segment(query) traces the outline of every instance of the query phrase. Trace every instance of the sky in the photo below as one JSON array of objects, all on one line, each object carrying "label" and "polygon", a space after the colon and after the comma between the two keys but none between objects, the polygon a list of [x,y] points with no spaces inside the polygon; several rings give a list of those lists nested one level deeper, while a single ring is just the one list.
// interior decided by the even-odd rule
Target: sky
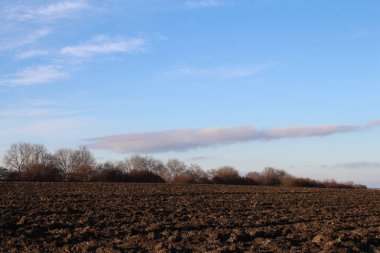
[{"label": "sky", "polygon": [[84,145],[92,151],[99,162],[123,159],[133,154],[151,155],[164,161],[170,158],[177,158],[189,163],[197,163],[207,170],[228,164],[236,167],[242,175],[250,171],[261,171],[264,167],[273,166],[298,176],[362,183],[372,187],[380,187],[380,0],[357,1],[329,0],[312,1],[290,0],[112,0],[105,1],[85,0],[0,0],[0,156],[3,156],[12,143],[27,142],[43,144],[51,151],[64,147],[73,148]]}]

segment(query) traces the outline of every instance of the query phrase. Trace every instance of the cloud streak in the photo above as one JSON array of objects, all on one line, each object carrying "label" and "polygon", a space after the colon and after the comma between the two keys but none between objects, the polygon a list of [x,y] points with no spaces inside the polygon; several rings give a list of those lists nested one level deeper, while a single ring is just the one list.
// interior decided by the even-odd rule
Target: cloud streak
[{"label": "cloud streak", "polygon": [[67,17],[71,14],[78,11],[83,10],[88,8],[89,6],[86,1],[82,1],[63,1],[43,6],[27,6],[23,5],[14,7],[8,10],[8,18],[19,21],[28,21],[32,20],[39,21],[44,21]]},{"label": "cloud streak", "polygon": [[256,65],[238,66],[223,67],[205,68],[197,68],[189,66],[173,67],[163,73],[165,77],[174,78],[181,78],[185,77],[190,78],[209,78],[224,79],[228,79],[245,78],[250,76],[255,75],[271,67],[271,64],[254,64]]},{"label": "cloud streak", "polygon": [[306,126],[292,127],[264,130],[258,130],[251,126],[243,126],[227,128],[184,129],[180,129],[156,132],[138,133],[132,133],[102,137],[89,139],[89,143],[88,147],[92,148],[109,150],[121,153],[149,153],[175,151],[184,151],[199,148],[221,146],[236,143],[258,141],[265,141],[288,138],[322,137],[336,134],[352,132],[364,130],[377,126],[369,123],[365,125],[328,125]]},{"label": "cloud streak", "polygon": [[33,58],[37,57],[44,56],[48,55],[48,52],[44,50],[30,50],[21,53],[16,56],[17,59],[21,60]]},{"label": "cloud streak", "polygon": [[22,123],[17,121],[13,122],[9,122],[6,127],[0,123],[0,137],[27,135],[38,137],[45,137],[48,135],[57,134],[61,134],[62,132],[66,132],[70,130],[76,130],[79,128],[87,127],[90,123],[87,119],[77,117],[73,117],[69,118],[67,117],[65,118],[54,118],[39,120],[34,121],[30,123]]},{"label": "cloud streak", "polygon": [[145,44],[145,40],[138,38],[129,39],[117,38],[111,38],[104,36],[98,36],[86,43],[78,45],[64,47],[60,51],[61,54],[74,57],[90,57],[94,55],[104,54],[121,53],[132,53],[136,52],[143,51],[143,47]]},{"label": "cloud streak", "polygon": [[46,16],[65,15],[71,12],[80,10],[84,9],[88,7],[87,3],[83,1],[64,1],[66,2],[62,2],[54,4],[53,4],[43,7],[40,8],[36,10],[36,14],[39,15]]},{"label": "cloud streak", "polygon": [[66,76],[60,69],[55,66],[51,65],[39,65],[37,66],[29,67],[17,73],[11,78],[5,81],[5,85],[14,87],[17,86],[24,86],[40,84],[48,83],[53,82],[62,78]]},{"label": "cloud streak", "polygon": [[221,6],[221,5],[225,4],[225,2],[221,0],[190,0],[186,2],[185,5],[186,6],[190,8],[205,8]]},{"label": "cloud streak", "polygon": [[13,110],[4,110],[0,111],[0,117],[32,117],[44,115],[48,114],[50,111],[46,109],[32,108],[23,108],[25,109]]},{"label": "cloud streak", "polygon": [[0,42],[0,51],[10,50],[11,49],[20,48],[26,45],[32,44],[41,39],[51,34],[51,30],[49,29],[43,28],[45,29],[39,29],[28,34],[24,37],[5,40],[2,42]]}]

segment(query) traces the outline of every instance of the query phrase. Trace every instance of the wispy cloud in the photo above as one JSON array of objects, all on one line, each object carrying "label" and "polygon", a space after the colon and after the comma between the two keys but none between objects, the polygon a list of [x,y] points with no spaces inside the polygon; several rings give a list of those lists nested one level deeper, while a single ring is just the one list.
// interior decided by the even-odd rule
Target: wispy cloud
[{"label": "wispy cloud", "polygon": [[17,129],[16,130],[21,133],[26,133],[39,136],[46,136],[47,134],[51,134],[59,132],[64,129],[74,129],[78,127],[80,127],[84,125],[84,121],[80,119],[74,118],[62,118],[58,119],[48,119],[34,122],[31,124],[24,127]]},{"label": "wispy cloud", "polygon": [[49,29],[40,29],[30,34],[23,40],[23,44],[27,44],[32,43],[41,38],[45,37],[51,33],[51,30]]},{"label": "wispy cloud", "polygon": [[7,10],[8,18],[19,21],[30,21],[28,20],[46,21],[65,17],[69,17],[73,13],[82,10],[87,9],[89,6],[87,2],[83,0],[78,0],[76,1],[63,1],[42,6],[36,6],[24,5],[14,6],[10,9]]},{"label": "wispy cloud", "polygon": [[23,108],[25,109],[11,110],[4,110],[0,111],[0,117],[31,117],[45,115],[50,112],[48,109],[34,108]]},{"label": "wispy cloud", "polygon": [[190,78],[211,78],[224,79],[245,78],[257,74],[271,67],[273,64],[253,64],[255,65],[239,66],[220,67],[206,68],[199,68],[188,66],[172,67],[168,69],[168,70],[164,72],[164,76],[170,78],[181,78],[185,77]]},{"label": "wispy cloud", "polygon": [[40,66],[35,66],[25,69],[20,72],[15,74],[12,78],[4,81],[5,85],[10,86],[22,86],[40,84],[49,83],[60,79],[66,76],[58,67],[51,65],[38,65]]},{"label": "wispy cloud", "polygon": [[375,126],[368,124],[364,125],[329,125],[307,126],[293,127],[265,130],[257,130],[251,126],[243,126],[228,128],[185,129],[179,129],[166,131],[142,133],[133,133],[110,136],[89,139],[90,144],[89,147],[110,150],[122,153],[148,153],[174,151],[184,151],[197,148],[224,145],[242,142],[272,140],[286,138],[321,137],[335,134],[351,132],[369,129]]},{"label": "wispy cloud", "polygon": [[57,111],[53,110],[55,104],[55,100],[39,99],[23,99],[6,105],[1,108],[0,113],[0,117],[7,117],[7,119],[14,118],[24,119],[26,117],[34,118],[34,117],[51,115],[57,115]]},{"label": "wispy cloud", "polygon": [[32,58],[43,56],[49,55],[48,54],[48,52],[44,50],[31,50],[27,51],[20,53],[16,56],[16,58],[22,60]]},{"label": "wispy cloud", "polygon": [[25,107],[29,108],[42,107],[50,107],[56,103],[56,100],[54,99],[24,99],[14,103],[12,106],[17,107]]},{"label": "wispy cloud", "polygon": [[97,36],[88,42],[83,44],[65,47],[60,50],[60,53],[66,55],[76,57],[88,57],[99,54],[125,53],[133,53],[137,52],[142,51],[145,44],[145,40],[140,38],[124,39],[126,38],[112,38],[105,36]]},{"label": "wispy cloud", "polygon": [[25,124],[17,124],[13,123],[11,128],[7,127],[6,128],[0,124],[0,136],[4,137],[9,136],[25,135],[41,137],[45,137],[51,134],[63,133],[61,132],[64,131],[79,129],[89,124],[89,120],[77,117],[67,117],[63,118],[55,118],[38,120]]},{"label": "wispy cloud", "polygon": [[52,117],[64,117],[82,115],[91,111],[96,110],[92,108],[79,109],[75,106],[72,106],[72,108],[66,108],[68,98],[66,97],[65,99],[61,99],[61,101],[55,100],[31,99],[16,101],[18,102],[8,104],[0,109],[0,117],[6,117],[7,120],[2,121],[4,122],[6,121],[21,120],[31,120],[44,119]]},{"label": "wispy cloud", "polygon": [[42,28],[44,29],[39,29],[28,34],[23,37],[21,36],[18,38],[13,37],[13,38],[0,42],[0,51],[8,50],[22,47],[26,45],[31,44],[37,41],[42,38],[48,36],[53,31],[50,29]]},{"label": "wispy cloud", "polygon": [[220,6],[226,3],[222,0],[190,0],[185,2],[185,6],[186,6],[190,8],[202,8],[215,7]]},{"label": "wispy cloud", "polygon": [[196,157],[192,157],[188,159],[187,160],[187,161],[192,162],[204,160],[210,159],[212,157],[204,156],[194,156]]},{"label": "wispy cloud", "polygon": [[64,1],[66,2],[61,2],[41,7],[36,10],[36,14],[38,15],[47,16],[66,15],[74,11],[76,11],[84,9],[88,7],[87,3],[84,1]]},{"label": "wispy cloud", "polygon": [[353,169],[360,169],[365,168],[376,169],[380,169],[380,162],[375,162],[361,161],[357,161],[355,162],[341,163],[330,166],[327,167],[331,167],[336,168]]}]

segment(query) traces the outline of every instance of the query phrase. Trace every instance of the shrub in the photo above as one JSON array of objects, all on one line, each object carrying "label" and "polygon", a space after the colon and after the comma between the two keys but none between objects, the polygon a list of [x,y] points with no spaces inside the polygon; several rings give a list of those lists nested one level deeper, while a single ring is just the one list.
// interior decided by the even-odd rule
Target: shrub
[{"label": "shrub", "polygon": [[289,174],[287,172],[283,170],[277,169],[270,167],[268,167],[264,169],[262,173],[262,184],[264,185],[273,186],[277,186],[282,184],[282,180]]},{"label": "shrub", "polygon": [[245,177],[255,182],[259,185],[273,186],[277,186],[281,185],[284,178],[290,176],[286,171],[270,167],[266,167],[261,173],[257,172],[249,172]]},{"label": "shrub", "polygon": [[355,184],[352,182],[339,183],[334,180],[327,180],[321,181],[315,180],[308,178],[299,178],[291,176],[288,176],[283,179],[282,184],[282,185],[292,187],[307,187],[328,188],[332,188],[353,189],[367,189],[366,185]]},{"label": "shrub", "polygon": [[188,169],[185,163],[177,159],[169,159],[165,165],[168,175],[168,176],[166,179],[167,181],[174,182],[186,173],[187,168]]},{"label": "shrub", "polygon": [[62,171],[53,165],[51,164],[33,164],[26,168],[24,172],[21,173],[21,177],[23,180],[30,181],[44,181],[51,182],[60,181],[63,179],[63,175]]},{"label": "shrub", "polygon": [[166,181],[158,175],[150,171],[146,170],[131,170],[127,175],[127,180],[128,182],[147,183],[163,183]]},{"label": "shrub", "polygon": [[175,183],[192,184],[204,184],[209,183],[209,181],[207,177],[199,177],[196,175],[188,173],[184,173],[175,177],[173,181]]},{"label": "shrub", "polygon": [[257,172],[250,172],[248,173],[247,173],[245,177],[247,180],[251,180],[253,182],[258,185],[263,182],[263,177],[261,173]]},{"label": "shrub", "polygon": [[239,184],[246,185],[258,185],[258,182],[251,178],[246,176],[247,177],[241,177],[239,183]]},{"label": "shrub", "polygon": [[291,176],[286,176],[288,177],[283,178],[282,183],[283,186],[294,187],[317,187],[321,188],[325,187],[325,185],[319,181],[308,178],[299,178]]},{"label": "shrub", "polygon": [[208,176],[207,174],[199,165],[195,164],[191,164],[185,171],[176,176],[173,180],[174,183],[185,183],[192,184],[209,183]]},{"label": "shrub", "polygon": [[357,189],[367,189],[367,186],[362,184],[354,184],[354,188]]},{"label": "shrub", "polygon": [[66,180],[69,181],[76,181],[74,182],[83,181],[90,181],[91,178],[94,172],[91,166],[85,165],[81,165],[81,166],[76,168],[72,171],[67,173],[66,176]]},{"label": "shrub", "polygon": [[7,181],[21,181],[22,179],[22,173],[20,171],[12,170],[10,171],[9,171],[6,178],[4,179]]},{"label": "shrub", "polygon": [[91,176],[90,181],[103,182],[123,182],[127,180],[127,174],[118,169],[114,168],[115,169],[105,169],[94,171]]},{"label": "shrub", "polygon": [[240,184],[241,182],[241,178],[237,170],[234,168],[230,166],[226,166],[211,170],[209,172],[211,178],[211,182],[218,184]]},{"label": "shrub", "polygon": [[99,164],[92,172],[89,181],[106,182],[121,182],[126,181],[126,176],[127,178],[126,172],[122,171],[121,167],[111,162],[106,162],[102,164]]},{"label": "shrub", "polygon": [[321,183],[327,188],[334,188],[351,189],[366,189],[367,187],[365,185],[355,184],[352,182],[347,182],[341,183],[335,181],[335,180],[329,179],[331,180],[326,180]]}]

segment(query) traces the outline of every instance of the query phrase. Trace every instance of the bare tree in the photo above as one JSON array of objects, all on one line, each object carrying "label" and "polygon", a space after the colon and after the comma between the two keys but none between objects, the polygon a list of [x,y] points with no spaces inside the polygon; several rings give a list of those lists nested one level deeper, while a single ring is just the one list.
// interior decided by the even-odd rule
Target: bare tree
[{"label": "bare tree", "polygon": [[75,170],[84,167],[88,167],[92,168],[96,165],[96,161],[93,155],[86,147],[82,146],[78,149],[73,151],[73,152],[71,155],[71,165],[73,170]]},{"label": "bare tree", "polygon": [[216,169],[209,170],[209,173],[211,177],[211,180],[216,183],[221,183],[230,184],[239,183],[241,180],[241,178],[238,172],[234,167],[228,166],[224,166]]},{"label": "bare tree", "polygon": [[123,170],[119,167],[117,167],[117,164],[111,161],[107,161],[105,162],[97,165],[95,169],[91,175],[91,181],[100,181],[117,182],[121,182],[126,180],[126,174],[124,170]]},{"label": "bare tree", "polygon": [[164,179],[166,181],[170,181],[170,175],[168,170],[166,166],[162,163],[158,164],[154,169],[154,170],[150,171],[152,172]]},{"label": "bare tree", "polygon": [[186,170],[179,175],[176,176],[175,181],[175,182],[184,183],[207,183],[208,181],[208,176],[207,174],[199,165],[195,164],[190,164],[192,165],[188,166]]},{"label": "bare tree", "polygon": [[12,144],[6,153],[3,159],[4,163],[8,169],[22,171],[26,169],[30,166],[36,164],[47,164],[52,162],[52,158],[45,147],[41,144],[21,143]]},{"label": "bare tree", "polygon": [[286,171],[279,169],[278,169],[271,167],[266,167],[262,172],[262,177],[264,181],[262,183],[265,185],[281,185],[282,182],[285,177],[289,176],[289,175]]},{"label": "bare tree", "polygon": [[82,146],[79,149],[71,151],[67,157],[65,158],[68,158],[68,164],[69,164],[67,172],[66,177],[69,180],[80,181],[89,181],[91,177],[91,175],[96,165],[96,161],[93,155],[87,148]]},{"label": "bare tree", "polygon": [[74,151],[72,149],[60,148],[62,149],[59,149],[54,153],[54,157],[57,164],[58,168],[62,170],[63,174],[65,175],[72,170],[73,166],[72,158],[73,156]]},{"label": "bare tree", "polygon": [[121,171],[126,172],[127,172],[127,166],[125,161],[118,161],[114,162],[115,169],[116,168]]},{"label": "bare tree", "polygon": [[125,160],[125,170],[127,173],[139,171],[148,171],[153,173],[159,176],[165,180],[169,180],[169,175],[168,170],[162,161],[161,161],[150,156],[143,156],[136,154]]},{"label": "bare tree", "polygon": [[145,157],[146,161],[146,166],[147,170],[154,172],[156,171],[160,171],[161,168],[165,166],[164,165],[163,162],[150,156],[147,156]]},{"label": "bare tree", "polygon": [[171,159],[166,163],[166,167],[168,171],[169,179],[172,181],[174,181],[176,177],[180,176],[182,174],[186,171],[187,167],[185,163],[177,159]]},{"label": "bare tree", "polygon": [[162,161],[152,158],[154,157],[148,156],[143,156],[136,154],[125,160],[126,169],[127,171],[138,170],[138,171],[145,170],[154,172],[155,170],[159,170],[159,167],[163,166],[163,165]]},{"label": "bare tree", "polygon": [[7,151],[3,159],[5,166],[9,169],[20,171],[22,171],[23,170],[30,159],[31,155],[31,144],[29,143],[20,143],[16,144],[12,144],[8,150]]},{"label": "bare tree", "polygon": [[254,171],[253,172],[249,172],[246,174],[246,178],[247,178],[254,181],[258,183],[263,181],[262,180],[263,177],[261,173]]},{"label": "bare tree", "polygon": [[207,174],[202,168],[202,167],[197,164],[193,163],[192,163],[187,170],[195,179],[196,177],[196,183],[204,183],[206,182],[208,178]]},{"label": "bare tree", "polygon": [[126,172],[148,170],[148,163],[146,157],[136,154],[137,155],[132,155],[130,158],[125,160],[126,164]]},{"label": "bare tree", "polygon": [[48,164],[52,162],[52,157],[48,152],[44,145],[40,144],[33,144],[31,148],[32,152],[31,153],[31,164]]}]

